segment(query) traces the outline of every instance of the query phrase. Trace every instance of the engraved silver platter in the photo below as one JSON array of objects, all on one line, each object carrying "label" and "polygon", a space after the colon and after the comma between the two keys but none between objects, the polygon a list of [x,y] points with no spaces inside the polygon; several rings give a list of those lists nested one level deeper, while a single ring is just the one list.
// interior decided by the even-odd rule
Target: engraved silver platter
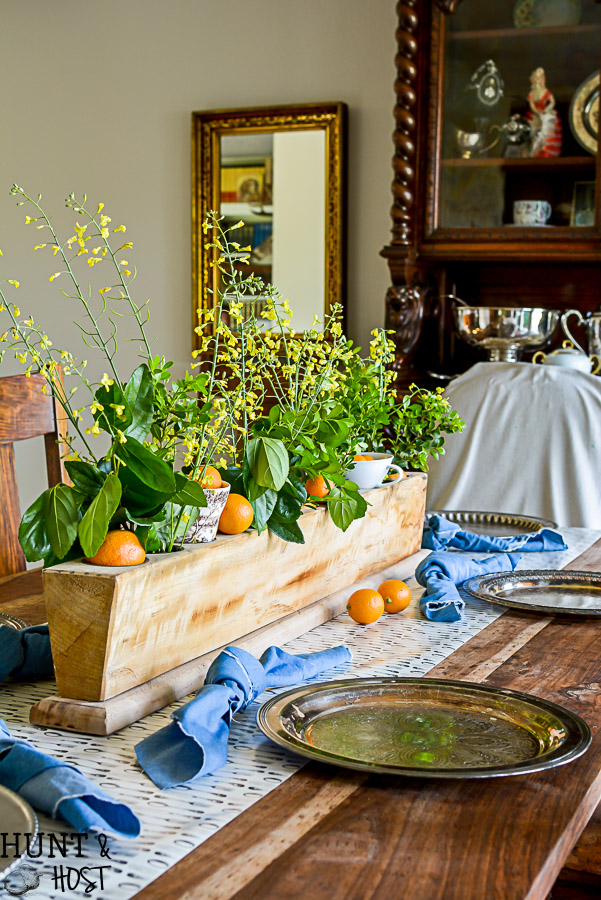
[{"label": "engraved silver platter", "polygon": [[30,623],[17,616],[5,613],[0,613],[0,625],[6,625],[15,629],[16,630],[21,630],[30,627]]},{"label": "engraved silver platter", "polygon": [[530,571],[519,571],[474,577],[464,582],[462,587],[475,597],[512,608],[556,615],[570,615],[601,616],[601,573],[558,570],[534,570]]},{"label": "engraved silver platter", "polygon": [[[0,887],[2,881],[26,859],[26,834],[30,835],[30,844],[34,842],[37,834],[38,824],[35,814],[29,805],[19,795],[0,785],[0,824],[3,832],[8,834],[7,840],[14,840],[14,833],[19,834],[19,852],[15,849],[15,855],[7,853],[4,858],[0,857]],[[23,893],[26,891],[19,891],[14,893]]]},{"label": "engraved silver platter", "polygon": [[466,682],[421,678],[363,678],[327,682],[293,689],[280,694],[263,704],[258,712],[258,725],[266,736],[284,748],[314,760],[357,770],[396,775],[456,779],[488,778],[537,772],[570,762],[586,751],[592,739],[590,730],[585,722],[567,709],[533,695]]},{"label": "engraved silver platter", "polygon": [[504,513],[477,511],[438,510],[426,510],[426,516],[436,515],[441,516],[456,524],[463,526],[465,530],[474,533],[498,536],[515,536],[539,531],[544,528],[556,529],[558,524],[553,521],[531,516]]}]

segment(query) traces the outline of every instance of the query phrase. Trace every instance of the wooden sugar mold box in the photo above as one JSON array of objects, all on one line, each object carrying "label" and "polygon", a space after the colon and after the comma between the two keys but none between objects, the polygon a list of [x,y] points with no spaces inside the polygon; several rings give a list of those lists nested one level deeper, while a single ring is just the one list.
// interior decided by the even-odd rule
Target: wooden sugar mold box
[{"label": "wooden sugar mold box", "polygon": [[365,518],[353,522],[344,534],[333,523],[324,507],[305,512],[300,521],[306,544],[287,543],[266,531],[259,535],[253,530],[236,536],[220,536],[211,544],[188,545],[180,552],[152,556],[141,566],[128,568],[94,567],[80,560],[56,566],[44,571],[44,591],[59,697],[88,701],[105,701],[285,617],[345,587],[418,551],[421,545],[427,477],[418,472],[393,485],[364,492],[369,504]]}]

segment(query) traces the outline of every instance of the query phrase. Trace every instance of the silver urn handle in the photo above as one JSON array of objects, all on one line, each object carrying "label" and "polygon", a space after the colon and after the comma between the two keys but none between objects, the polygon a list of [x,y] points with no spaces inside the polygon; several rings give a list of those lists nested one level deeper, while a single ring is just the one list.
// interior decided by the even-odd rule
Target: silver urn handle
[{"label": "silver urn handle", "polygon": [[564,312],[561,316],[560,322],[565,335],[572,343],[576,348],[586,355],[586,351],[582,347],[576,340],[570,331],[567,324],[569,317],[573,315],[577,317],[579,325],[584,323],[584,318],[579,310],[571,309]]}]

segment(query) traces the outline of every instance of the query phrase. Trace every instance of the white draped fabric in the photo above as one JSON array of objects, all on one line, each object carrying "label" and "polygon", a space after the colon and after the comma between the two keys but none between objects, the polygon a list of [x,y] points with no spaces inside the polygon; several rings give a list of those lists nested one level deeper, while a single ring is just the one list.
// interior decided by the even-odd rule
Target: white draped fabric
[{"label": "white draped fabric", "polygon": [[501,363],[483,362],[477,364],[450,384],[445,393],[451,404],[466,421],[464,432],[447,437],[444,456],[430,464],[427,504],[430,509],[472,510],[527,514],[553,520],[561,526],[601,528],[601,378],[569,369],[528,363]]}]

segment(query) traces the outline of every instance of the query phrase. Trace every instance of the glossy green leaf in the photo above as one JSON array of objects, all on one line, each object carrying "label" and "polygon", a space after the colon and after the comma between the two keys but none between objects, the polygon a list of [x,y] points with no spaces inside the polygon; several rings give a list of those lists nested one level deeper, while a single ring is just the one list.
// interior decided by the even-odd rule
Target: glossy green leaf
[{"label": "glossy green leaf", "polygon": [[91,557],[96,554],[106,536],[111,518],[119,506],[122,492],[122,486],[116,474],[110,473],[107,477],[102,487],[89,506],[78,527],[78,535],[85,556]]},{"label": "glossy green leaf", "polygon": [[288,475],[289,469],[289,460],[288,453],[283,443],[279,440],[260,435],[249,442],[246,455],[250,470],[257,484],[278,491],[282,488]]},{"label": "glossy green leaf", "polygon": [[255,500],[250,500],[252,506],[255,514],[254,523],[260,534],[265,528],[276,504],[278,497],[277,493],[270,489],[265,489],[264,493]]},{"label": "glossy green leaf", "polygon": [[26,559],[30,562],[38,561],[43,558],[51,551],[51,547],[46,525],[48,498],[51,491],[47,490],[42,493],[26,511],[23,516],[20,525],[18,534],[20,543]]},{"label": "glossy green leaf", "polygon": [[132,420],[126,433],[141,441],[148,435],[153,421],[154,401],[154,388],[152,376],[147,365],[142,363],[133,373],[124,389],[125,398],[132,415]]},{"label": "glossy green leaf", "polygon": [[189,479],[177,472],[175,476],[177,492],[173,496],[171,502],[182,506],[193,505],[197,507],[207,507],[207,501],[206,496],[202,487],[198,482]]},{"label": "glossy green leaf", "polygon": [[305,543],[303,534],[297,522],[290,523],[270,522],[269,525],[269,530],[285,541],[303,544]]},{"label": "glossy green leaf", "polygon": [[91,497],[95,496],[104,483],[106,476],[98,467],[86,462],[73,460],[65,462],[65,467],[75,487],[83,494],[87,497]]},{"label": "glossy green leaf", "polygon": [[77,537],[78,519],[78,510],[74,494],[70,486],[59,484],[48,491],[46,514],[46,527],[51,549],[55,556],[61,559],[66,555]]},{"label": "glossy green leaf", "polygon": [[145,445],[132,437],[128,437],[126,443],[118,443],[114,453],[123,461],[128,469],[144,484],[156,493],[166,493],[171,494],[175,493],[176,487],[174,474],[171,467],[148,449]]},{"label": "glossy green leaf", "polygon": [[345,532],[353,521],[364,516],[367,508],[367,504],[363,496],[356,491],[351,497],[330,500],[328,503],[328,509],[331,517],[335,525]]}]

